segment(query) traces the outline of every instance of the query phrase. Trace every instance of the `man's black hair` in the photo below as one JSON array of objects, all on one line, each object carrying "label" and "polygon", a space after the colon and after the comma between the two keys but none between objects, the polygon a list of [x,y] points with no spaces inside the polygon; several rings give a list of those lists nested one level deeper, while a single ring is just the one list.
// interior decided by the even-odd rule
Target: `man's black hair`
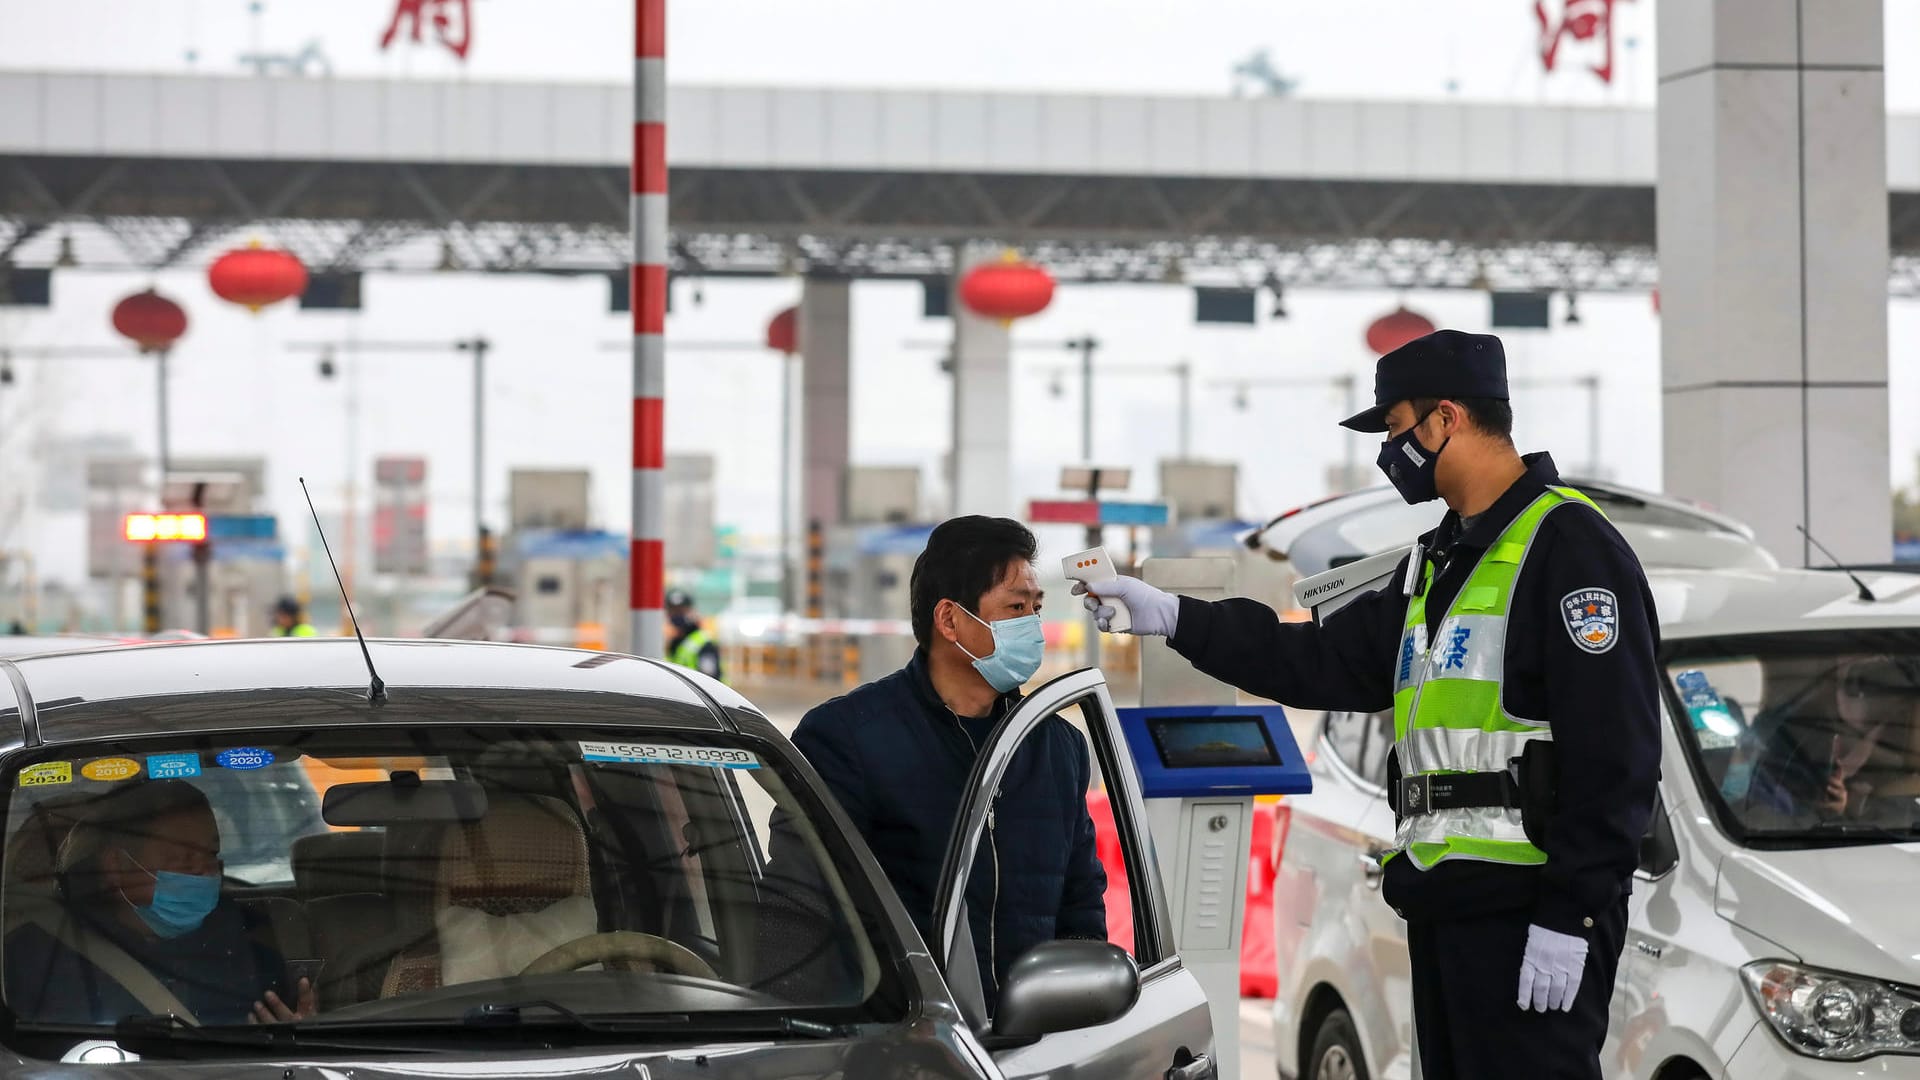
[{"label": "man's black hair", "polygon": [[977,615],[981,599],[1004,579],[1012,562],[1032,563],[1037,554],[1037,542],[1031,531],[1015,520],[974,515],[950,519],[933,529],[925,549],[915,562],[910,581],[910,605],[912,628],[920,648],[931,645],[934,610],[941,600],[953,600]]},{"label": "man's black hair", "polygon": [[1441,400],[1451,400],[1463,409],[1470,424],[1483,433],[1511,442],[1513,426],[1513,413],[1510,401],[1506,399],[1468,397],[1470,398],[1418,398],[1410,402],[1416,417],[1423,417],[1437,407]]}]

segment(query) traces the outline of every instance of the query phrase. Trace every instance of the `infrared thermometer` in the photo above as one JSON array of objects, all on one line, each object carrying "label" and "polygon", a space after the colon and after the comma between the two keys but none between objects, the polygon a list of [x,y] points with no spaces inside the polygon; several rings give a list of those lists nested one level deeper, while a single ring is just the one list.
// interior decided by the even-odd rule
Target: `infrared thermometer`
[{"label": "infrared thermometer", "polygon": [[[1067,579],[1091,584],[1115,579],[1120,575],[1103,545],[1067,556],[1062,560],[1063,570]],[[1131,629],[1130,613],[1122,600],[1110,597],[1099,597],[1099,604],[1114,608],[1114,614],[1108,624],[1108,633],[1122,633]]]}]

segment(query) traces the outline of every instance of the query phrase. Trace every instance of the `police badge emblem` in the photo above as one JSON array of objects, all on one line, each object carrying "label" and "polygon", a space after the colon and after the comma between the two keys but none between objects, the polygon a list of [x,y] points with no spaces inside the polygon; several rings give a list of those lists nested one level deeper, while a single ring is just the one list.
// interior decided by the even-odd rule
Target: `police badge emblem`
[{"label": "police badge emblem", "polygon": [[1604,653],[1612,648],[1618,638],[1618,617],[1616,597],[1610,590],[1599,588],[1584,588],[1567,594],[1561,601],[1563,621],[1575,644],[1585,651],[1595,654]]}]

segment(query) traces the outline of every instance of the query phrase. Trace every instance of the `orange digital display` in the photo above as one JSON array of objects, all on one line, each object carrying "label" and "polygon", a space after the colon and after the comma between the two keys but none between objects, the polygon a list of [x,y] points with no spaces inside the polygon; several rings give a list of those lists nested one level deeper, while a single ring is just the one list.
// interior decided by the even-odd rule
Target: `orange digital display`
[{"label": "orange digital display", "polygon": [[206,515],[197,513],[134,513],[125,517],[124,535],[127,540],[134,542],[185,541],[204,541],[207,537]]}]

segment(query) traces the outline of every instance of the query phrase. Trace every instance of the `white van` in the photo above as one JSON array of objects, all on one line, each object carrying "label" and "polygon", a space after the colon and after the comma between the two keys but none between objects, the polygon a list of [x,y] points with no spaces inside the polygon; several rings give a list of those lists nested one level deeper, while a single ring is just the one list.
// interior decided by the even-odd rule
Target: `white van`
[{"label": "white van", "polygon": [[[1642,849],[1602,1063],[1606,1076],[1660,1080],[1920,1076],[1920,575],[1866,571],[1859,586],[1839,571],[1649,570],[1662,628],[1666,692],[1660,801]],[[1288,799],[1274,900],[1278,990],[1272,1013],[1280,1075],[1328,1080],[1414,1076],[1409,970],[1403,923],[1381,900],[1377,856],[1391,844],[1395,826],[1382,788],[1394,729],[1391,714],[1332,713],[1323,719],[1313,756],[1314,794]]]}]

